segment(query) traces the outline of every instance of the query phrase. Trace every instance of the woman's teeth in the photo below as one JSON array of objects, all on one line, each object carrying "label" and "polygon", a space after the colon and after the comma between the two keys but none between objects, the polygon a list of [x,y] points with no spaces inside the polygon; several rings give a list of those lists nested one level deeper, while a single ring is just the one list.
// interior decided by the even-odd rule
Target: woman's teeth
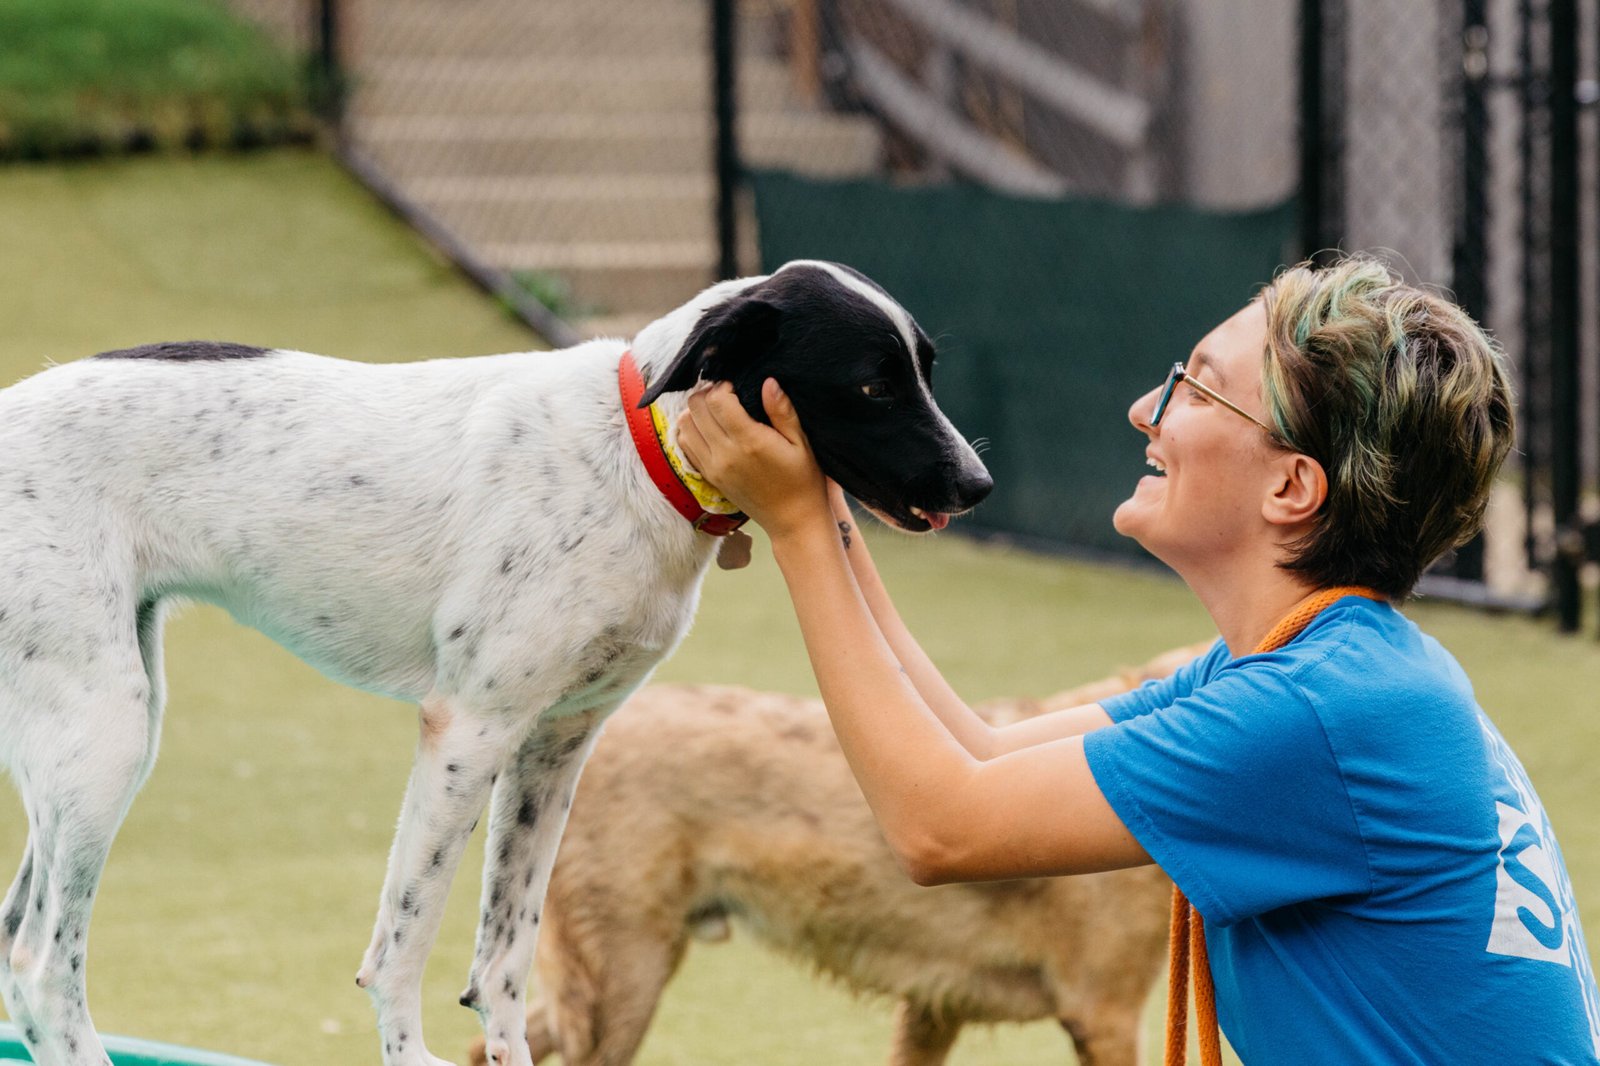
[{"label": "woman's teeth", "polygon": [[1159,473],[1164,475],[1166,471],[1165,466],[1154,459],[1147,457],[1147,465],[1153,468]]}]

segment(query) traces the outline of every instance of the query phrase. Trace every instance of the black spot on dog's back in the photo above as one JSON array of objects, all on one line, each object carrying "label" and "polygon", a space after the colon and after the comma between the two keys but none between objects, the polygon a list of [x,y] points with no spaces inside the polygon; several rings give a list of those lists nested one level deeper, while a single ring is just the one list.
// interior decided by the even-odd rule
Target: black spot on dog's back
[{"label": "black spot on dog's back", "polygon": [[176,361],[217,361],[229,359],[254,358],[266,355],[270,349],[228,342],[209,341],[159,342],[158,343],[100,353],[93,358],[100,359],[154,359]]}]

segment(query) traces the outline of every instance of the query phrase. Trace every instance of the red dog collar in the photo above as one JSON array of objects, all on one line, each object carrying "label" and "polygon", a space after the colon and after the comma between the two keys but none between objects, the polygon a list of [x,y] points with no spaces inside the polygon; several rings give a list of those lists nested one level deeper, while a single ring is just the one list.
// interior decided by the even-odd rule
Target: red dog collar
[{"label": "red dog collar", "polygon": [[673,470],[663,450],[663,443],[658,437],[648,407],[639,406],[646,387],[630,350],[623,352],[619,365],[619,385],[623,409],[634,445],[652,481],[674,508],[700,532],[719,537],[734,533],[748,520],[743,513],[722,514],[706,511]]}]

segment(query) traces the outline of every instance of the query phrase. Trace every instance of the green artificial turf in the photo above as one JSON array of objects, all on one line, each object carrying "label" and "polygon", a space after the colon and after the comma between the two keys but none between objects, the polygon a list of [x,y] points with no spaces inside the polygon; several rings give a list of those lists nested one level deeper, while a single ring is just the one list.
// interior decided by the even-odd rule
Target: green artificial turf
[{"label": "green artificial turf", "polygon": [[[173,621],[166,640],[170,696],[161,758],[115,845],[92,928],[90,999],[101,1029],[297,1066],[379,1062],[370,1007],[352,980],[366,944],[416,733],[414,709],[335,685],[215,609],[194,606]],[[294,346],[362,359],[405,359],[534,347],[530,336],[424,249],[323,157],[294,151],[241,158],[145,159],[95,167],[0,167],[0,383],[9,383],[44,364],[145,341],[198,337]],[[959,690],[970,698],[1047,693],[1208,635],[1209,621],[1181,584],[1157,573],[1098,567],[974,544],[954,536],[910,540],[872,529],[867,534],[906,617]],[[1419,604],[1411,612],[1462,659],[1490,712],[1522,755],[1558,828],[1590,932],[1600,936],[1600,832],[1590,814],[1600,783],[1599,649],[1592,640],[1560,639],[1547,624]],[[761,951],[737,933],[731,945],[696,947],[665,1000],[640,1062],[649,1065],[875,1066],[885,1060],[890,1014]],[[749,570],[710,575],[695,630],[658,678],[729,682],[804,693],[815,691],[779,578],[760,539]],[[429,1043],[437,1054],[461,1061],[475,1022],[457,1003],[471,952],[480,852],[464,859],[423,994]],[[1042,1023],[969,1032],[957,1046],[952,1066],[1042,1066],[1070,1060],[1058,1026]],[[19,802],[0,791],[0,883],[8,882],[25,834]]]},{"label": "green artificial turf", "polygon": [[309,136],[312,128],[306,104],[305,79],[300,62],[215,0],[0,0],[0,158],[30,158],[148,148],[262,143]]},{"label": "green artificial turf", "polygon": [[305,149],[256,154],[137,158],[92,164],[23,164],[0,168],[0,365],[8,382],[51,360],[63,361],[102,350],[160,340],[203,338],[312,350],[351,358],[390,361],[544,346],[437,257],[326,157]]}]

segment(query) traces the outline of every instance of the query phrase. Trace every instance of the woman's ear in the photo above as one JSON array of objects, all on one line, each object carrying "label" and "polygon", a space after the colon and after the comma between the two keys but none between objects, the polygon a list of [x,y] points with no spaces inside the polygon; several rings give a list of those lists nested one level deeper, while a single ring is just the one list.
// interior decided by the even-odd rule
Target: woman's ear
[{"label": "woman's ear", "polygon": [[1272,525],[1287,526],[1299,525],[1312,521],[1321,510],[1328,493],[1327,477],[1321,464],[1311,457],[1301,453],[1292,453],[1275,460],[1273,466],[1273,490],[1263,504],[1263,517]]}]

